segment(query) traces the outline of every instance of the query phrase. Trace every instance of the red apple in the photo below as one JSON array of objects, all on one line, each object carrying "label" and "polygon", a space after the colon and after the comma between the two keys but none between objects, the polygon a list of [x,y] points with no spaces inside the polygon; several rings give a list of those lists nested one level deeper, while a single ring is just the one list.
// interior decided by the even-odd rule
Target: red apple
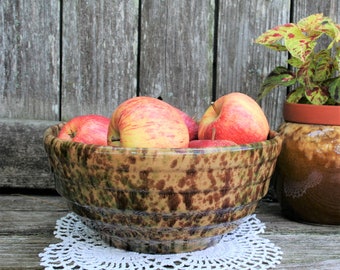
[{"label": "red apple", "polygon": [[269,126],[268,121],[263,111],[256,101],[247,95],[239,92],[235,92],[223,96],[216,100],[205,112],[199,124],[198,138],[201,139],[230,140],[238,144],[242,144],[253,143],[266,140],[269,132]]},{"label": "red apple", "polygon": [[110,122],[110,118],[99,115],[92,114],[94,115],[84,115],[75,117],[68,121],[63,127],[60,131],[58,136],[60,139],[77,142],[80,142],[88,144],[107,145],[107,139],[108,127]]},{"label": "red apple", "polygon": [[[188,114],[181,110],[175,107],[182,116],[187,126],[189,134],[189,141],[194,140],[198,138],[198,122],[192,117],[188,115]],[[159,100],[163,100],[161,96],[158,97]]]},{"label": "red apple", "polygon": [[188,129],[178,109],[163,101],[152,97],[141,96],[129,99],[119,105],[113,113],[111,119],[108,132],[107,140],[108,145],[113,145],[119,140],[122,147],[144,147],[148,148],[152,147],[157,148],[184,148],[188,146],[189,140],[189,136]]},{"label": "red apple", "polygon": [[193,140],[189,142],[189,148],[198,148],[215,147],[223,147],[237,145],[235,142],[228,140]]},{"label": "red apple", "polygon": [[194,140],[198,138],[198,123],[195,119],[179,109],[178,110],[178,111],[181,115],[182,116],[185,123],[188,129],[189,135],[189,141]]}]

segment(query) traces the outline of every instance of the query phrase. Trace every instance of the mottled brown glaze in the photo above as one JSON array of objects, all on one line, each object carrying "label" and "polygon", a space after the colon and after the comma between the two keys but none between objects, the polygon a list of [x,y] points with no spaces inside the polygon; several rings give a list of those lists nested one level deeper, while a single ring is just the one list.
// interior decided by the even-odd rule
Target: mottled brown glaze
[{"label": "mottled brown glaze", "polygon": [[315,125],[292,123],[286,122],[278,129],[284,140],[281,153],[278,159],[277,168],[277,194],[282,207],[283,212],[288,216],[299,221],[324,224],[340,224],[340,126]]},{"label": "mottled brown glaze", "polygon": [[269,184],[283,140],[272,131],[268,140],[253,144],[220,148],[182,149],[118,148],[63,141],[56,137],[63,124],[59,124],[46,130],[44,137],[44,145],[55,177],[57,190],[67,201],[71,210],[80,215],[86,224],[100,232],[102,238],[115,247],[147,253],[173,253],[203,249],[217,243],[222,236],[236,227],[234,221],[254,212],[258,201],[267,193]]}]

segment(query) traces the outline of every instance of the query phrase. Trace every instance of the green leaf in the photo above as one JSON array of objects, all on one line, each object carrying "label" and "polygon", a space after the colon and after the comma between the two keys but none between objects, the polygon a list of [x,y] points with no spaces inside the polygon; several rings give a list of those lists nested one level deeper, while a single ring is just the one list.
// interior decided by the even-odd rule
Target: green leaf
[{"label": "green leaf", "polygon": [[336,103],[340,104],[340,77],[338,77],[331,81],[330,85],[329,83],[329,88],[328,90],[330,94],[330,96]]},{"label": "green leaf", "polygon": [[263,45],[274,50],[281,51],[285,51],[287,50],[285,46],[280,43],[280,41],[284,38],[286,33],[290,30],[290,28],[294,26],[294,24],[286,24],[284,25],[278,26],[272,29],[268,30],[258,37],[255,41],[255,43]]},{"label": "green leaf", "polygon": [[316,46],[316,41],[312,39],[312,38],[305,35],[297,25],[293,25],[285,34],[285,45],[290,54],[294,57],[299,59],[304,62],[309,56],[313,51],[315,46]]},{"label": "green leaf", "polygon": [[298,87],[293,91],[289,94],[286,100],[287,102],[292,103],[297,103],[304,97],[305,93],[305,89],[302,85],[301,87]]},{"label": "green leaf", "polygon": [[313,66],[314,70],[313,81],[315,82],[319,82],[324,81],[330,78],[331,78],[334,73],[334,66],[330,51],[328,50],[323,50],[318,53],[315,56],[313,60]]},{"label": "green leaf", "polygon": [[297,71],[297,81],[301,84],[306,88],[311,88],[313,87],[312,82],[312,78],[314,74],[315,68],[315,66],[312,60],[313,59],[307,59],[299,68]]},{"label": "green leaf", "polygon": [[[292,67],[291,71],[283,67],[279,67],[273,70],[268,76],[263,83],[260,90],[259,99],[261,99],[277,86],[292,86],[297,87],[287,98],[288,102],[300,103],[325,104],[340,104],[340,79],[332,79],[340,74],[340,25],[333,22],[329,17],[323,16],[323,14],[313,14],[301,20],[296,24],[291,23],[279,26],[269,30],[256,39],[256,43],[263,45],[278,51],[288,51],[292,57],[288,60],[288,64]],[[327,39],[318,39],[323,37],[326,35]],[[329,44],[324,43],[330,40]],[[318,41],[322,46],[317,45]]]},{"label": "green leaf", "polygon": [[305,91],[305,95],[308,100],[311,104],[318,105],[322,105],[326,103],[329,97],[322,87],[316,85],[312,88],[308,89]]},{"label": "green leaf", "polygon": [[261,86],[260,90],[260,94],[258,96],[258,100],[260,100],[269,93],[276,87],[281,86],[289,86],[293,85],[296,81],[294,74],[291,71],[284,67],[279,66],[274,69],[265,79]]},{"label": "green leaf", "polygon": [[335,63],[335,68],[339,73],[340,71],[340,47],[337,47],[335,51],[335,60],[334,65]]},{"label": "green leaf", "polygon": [[309,36],[318,37],[322,34],[328,31],[324,28],[328,28],[323,25],[326,24],[330,20],[329,18],[322,16],[324,15],[320,13],[318,14],[313,14],[300,20],[297,24],[298,27]]},{"label": "green leaf", "polygon": [[290,58],[287,62],[288,64],[295,68],[300,68],[303,64],[303,63],[300,59],[294,57]]},{"label": "green leaf", "polygon": [[339,25],[336,24],[331,18],[327,17],[322,14],[314,14],[302,19],[297,23],[298,27],[310,37],[316,40],[317,39],[322,35],[325,34],[329,36],[331,38],[332,42],[329,44],[328,49],[331,49],[334,45],[336,43],[340,41],[340,30]]}]

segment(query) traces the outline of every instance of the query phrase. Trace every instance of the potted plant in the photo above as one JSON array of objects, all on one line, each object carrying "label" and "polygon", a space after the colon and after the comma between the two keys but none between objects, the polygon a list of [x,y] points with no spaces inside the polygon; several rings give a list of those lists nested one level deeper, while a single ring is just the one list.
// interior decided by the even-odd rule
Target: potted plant
[{"label": "potted plant", "polygon": [[340,73],[340,26],[322,14],[314,14],[300,20],[297,24],[289,23],[268,30],[256,39],[255,43],[263,45],[279,52],[288,52],[290,56],[287,67],[280,66],[275,68],[265,79],[261,87],[259,97],[261,99],[275,88],[288,90],[287,98],[283,110],[284,123],[280,126],[278,131],[284,138],[281,154],[278,158],[275,183],[275,188],[283,213],[299,221],[327,224],[340,224]]}]

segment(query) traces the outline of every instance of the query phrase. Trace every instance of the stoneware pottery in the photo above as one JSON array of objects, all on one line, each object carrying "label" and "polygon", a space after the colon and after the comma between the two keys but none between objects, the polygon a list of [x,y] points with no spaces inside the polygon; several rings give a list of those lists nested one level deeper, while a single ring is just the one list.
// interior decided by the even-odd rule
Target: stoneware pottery
[{"label": "stoneware pottery", "polygon": [[266,195],[281,147],[282,139],[276,132],[271,131],[268,140],[252,144],[217,148],[185,149],[126,148],[91,145],[60,140],[57,136],[63,124],[59,124],[46,129],[44,136],[44,145],[56,182],[56,189],[66,200],[71,210],[80,216],[85,224],[97,231],[106,242],[115,247],[145,253],[176,253],[200,250],[218,243],[222,236],[237,227],[236,221],[254,212],[259,200]]},{"label": "stoneware pottery", "polygon": [[[284,140],[281,153],[278,159],[277,166],[276,191],[284,214],[298,221],[323,224],[340,224],[340,106],[324,106],[286,103],[284,109],[284,115],[286,122],[280,126],[279,131]],[[308,114],[304,119],[304,113]],[[325,125],[320,124],[325,121]]]}]

